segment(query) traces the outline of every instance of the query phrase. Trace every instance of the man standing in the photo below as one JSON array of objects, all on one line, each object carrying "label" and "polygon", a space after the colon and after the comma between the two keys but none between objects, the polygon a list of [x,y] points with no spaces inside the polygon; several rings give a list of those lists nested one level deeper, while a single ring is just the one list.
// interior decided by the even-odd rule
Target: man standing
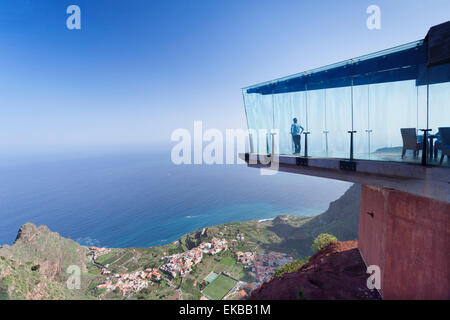
[{"label": "man standing", "polygon": [[294,154],[299,154],[301,150],[301,134],[303,133],[304,129],[302,126],[297,123],[298,122],[297,118],[295,118],[293,119],[293,123],[291,126],[291,133],[295,148],[295,150]]}]

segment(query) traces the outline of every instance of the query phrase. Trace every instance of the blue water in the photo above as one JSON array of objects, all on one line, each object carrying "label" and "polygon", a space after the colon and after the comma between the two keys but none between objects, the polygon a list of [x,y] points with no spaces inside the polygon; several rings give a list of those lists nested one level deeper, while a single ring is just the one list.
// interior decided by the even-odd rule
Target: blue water
[{"label": "blue water", "polygon": [[174,166],[170,160],[170,153],[131,152],[126,154],[113,154],[61,159],[45,159],[0,163],[0,244],[12,244],[20,226],[27,222],[46,225],[51,229],[82,244],[112,247],[141,247],[166,244],[178,239],[183,235],[203,227],[227,222],[271,218],[279,214],[300,215],[315,215],[324,211],[330,202],[341,196],[351,184],[336,181],[283,173],[272,176],[261,176],[259,170],[248,168],[244,165],[221,165],[209,166],[190,165]]}]

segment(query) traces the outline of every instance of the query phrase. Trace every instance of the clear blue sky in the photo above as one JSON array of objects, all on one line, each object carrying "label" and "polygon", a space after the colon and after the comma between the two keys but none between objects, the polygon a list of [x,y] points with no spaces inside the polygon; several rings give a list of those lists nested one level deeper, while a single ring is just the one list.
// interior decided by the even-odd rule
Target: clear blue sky
[{"label": "clear blue sky", "polygon": [[[42,152],[73,149],[162,144],[170,145],[170,133],[177,128],[192,128],[194,120],[203,120],[206,127],[225,128],[245,128],[245,118],[240,88],[249,85],[339,61],[423,38],[430,27],[449,20],[450,1],[376,0],[307,1],[293,0],[192,0],[188,1],[114,0],[11,0],[0,2],[0,150],[4,153]],[[366,28],[366,8],[372,4],[381,6],[382,30],[371,31]],[[82,18],[82,30],[66,29],[66,8],[71,4],[80,5]]]}]

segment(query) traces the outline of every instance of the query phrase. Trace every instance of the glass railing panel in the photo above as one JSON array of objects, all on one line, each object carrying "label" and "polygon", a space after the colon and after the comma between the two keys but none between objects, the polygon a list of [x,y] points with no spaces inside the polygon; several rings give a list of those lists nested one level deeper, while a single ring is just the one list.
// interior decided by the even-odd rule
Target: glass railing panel
[{"label": "glass railing panel", "polygon": [[[395,161],[420,162],[420,139],[417,126],[418,122],[418,91],[415,80],[409,80],[368,85],[354,88],[354,127],[358,132],[355,141],[355,159],[361,159]],[[407,151],[403,156],[403,150]]]},{"label": "glass railing panel", "polygon": [[308,136],[308,153],[310,156],[321,157],[327,157],[329,153],[329,133],[327,125],[330,120],[327,111],[327,89],[319,90],[308,91],[308,130],[310,133]]},{"label": "glass railing panel", "polygon": [[[445,144],[439,134],[439,128],[450,128],[450,76],[449,65],[428,68],[426,64],[420,64],[423,59],[423,44],[419,42],[393,50],[396,55],[384,54],[379,53],[336,65],[329,72],[319,73],[329,69],[325,67],[312,74],[304,73],[298,75],[299,79],[291,79],[282,83],[274,81],[268,86],[249,94],[244,89],[244,97],[249,128],[256,130],[265,129],[269,134],[271,129],[279,130],[274,150],[270,150],[271,144],[270,137],[253,137],[252,142],[256,147],[255,152],[263,153],[268,152],[303,156],[305,148],[305,135],[301,135],[301,152],[295,148],[298,144],[291,134],[291,128],[294,117],[299,125],[308,133],[308,156],[350,159],[350,131],[354,132],[353,147],[353,159],[359,159],[407,162],[421,164],[425,141],[431,146],[425,151],[429,164],[438,164],[442,154],[446,155]],[[423,129],[430,129],[429,138],[425,139]],[[392,64],[392,69],[385,69]],[[444,165],[448,163],[445,158]]]},{"label": "glass railing panel", "polygon": [[244,101],[248,127],[250,134],[250,143],[252,152],[265,154],[271,152],[270,133],[273,127],[273,116],[272,95],[250,94],[244,93]]},{"label": "glass railing panel", "polygon": [[429,124],[428,128],[430,129],[428,142],[429,146],[429,156],[428,163],[431,164],[441,165],[441,161],[442,155],[444,155],[442,163],[443,166],[450,166],[450,89],[450,64],[443,65],[429,68],[430,87],[429,85]]},{"label": "glass railing panel", "polygon": [[424,86],[420,86],[416,87],[417,91],[417,124],[416,126],[417,130],[417,134],[420,135],[424,133],[419,130],[424,129],[428,128],[428,121],[427,100],[427,85],[422,85]]},{"label": "glass railing panel", "polygon": [[340,88],[326,89],[326,96],[327,106],[326,104],[327,118],[328,144],[328,157],[339,158],[349,158],[350,142],[350,136],[348,132],[352,130],[351,87],[344,87]]},{"label": "glass railing panel", "polygon": [[358,159],[370,159],[373,150],[371,141],[373,129],[371,130],[369,113],[370,107],[370,85],[363,85],[359,86],[354,86],[353,91],[353,125],[355,133],[354,136],[354,157]]},{"label": "glass railing panel", "polygon": [[276,148],[275,152],[283,155],[291,155],[295,154],[299,155],[303,155],[303,142],[304,136],[302,135],[300,142],[300,151],[295,149],[295,139],[291,133],[291,128],[294,122],[294,119],[297,119],[297,124],[305,130],[307,130],[308,125],[307,120],[306,94],[303,90],[302,92],[297,92],[278,94],[273,95],[274,111],[274,128],[279,130],[278,144],[278,148]]}]

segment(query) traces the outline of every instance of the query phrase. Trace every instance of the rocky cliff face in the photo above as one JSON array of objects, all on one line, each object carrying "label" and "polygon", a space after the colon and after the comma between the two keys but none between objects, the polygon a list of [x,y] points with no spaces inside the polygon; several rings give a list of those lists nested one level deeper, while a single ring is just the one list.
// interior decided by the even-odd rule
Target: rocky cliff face
[{"label": "rocky cliff face", "polygon": [[[161,257],[169,250],[176,252],[198,246],[203,241],[216,237],[224,238],[239,243],[241,251],[265,252],[278,251],[297,257],[305,258],[313,254],[311,247],[314,238],[320,233],[332,233],[340,240],[357,240],[360,196],[360,186],[356,185],[350,188],[341,198],[332,203],[327,211],[320,215],[313,217],[278,216],[275,220],[239,222],[205,228],[184,236],[173,245],[162,247],[117,250],[112,260],[116,264],[115,268],[121,272],[158,265]],[[83,299],[97,297],[90,288],[91,282],[96,284],[102,277],[91,263],[88,254],[88,248],[82,246],[49,230],[46,226],[38,226],[28,223],[21,227],[13,245],[0,248],[0,298],[25,299]],[[300,289],[307,299],[343,299],[352,298],[359,299],[369,297],[364,291],[351,291],[362,287],[366,274],[362,271],[355,244],[353,250],[341,250],[345,245],[334,252],[334,259],[331,253],[322,255],[319,260],[311,259],[310,263],[314,262],[301,278],[294,274],[285,276],[288,281],[274,280],[275,285],[270,283],[255,291],[255,298],[260,299],[295,299]],[[77,291],[67,289],[66,281],[69,276],[66,271],[70,265],[79,266],[83,275],[83,288]],[[339,292],[338,286],[347,280],[348,287]],[[94,269],[89,274],[87,266]]]},{"label": "rocky cliff face", "polygon": [[338,237],[339,240],[343,241],[352,240],[356,240],[358,235],[361,193],[361,185],[357,184],[353,184],[339,199],[330,203],[329,208],[323,213],[317,216],[305,225],[305,228],[310,228],[312,231],[312,235],[314,238],[321,233],[330,233]]},{"label": "rocky cliff face", "polygon": [[279,216],[274,219],[271,226],[266,227],[268,230],[274,233],[283,240],[279,245],[278,251],[287,248],[297,251],[299,256],[308,257],[314,253],[311,249],[312,242],[318,234],[325,233],[333,234],[341,241],[356,240],[358,237],[358,230],[360,209],[361,185],[355,184],[350,187],[340,198],[330,204],[328,209],[323,213],[312,218],[297,227],[295,221],[298,217],[283,216]]},{"label": "rocky cliff face", "polygon": [[346,242],[336,242],[332,243],[326,248],[315,254],[299,271],[285,274],[280,278],[275,278],[253,291],[250,297],[251,300],[293,300],[297,299],[318,300],[350,299],[365,300],[381,299],[377,291],[372,291],[367,288],[366,282],[369,275],[366,272],[366,267],[357,248],[357,241],[348,241]]},{"label": "rocky cliff face", "polygon": [[66,271],[68,266],[77,265],[83,273],[87,271],[88,255],[88,248],[81,246],[73,241],[62,237],[57,232],[52,232],[45,226],[37,226],[27,223],[19,229],[15,242],[12,246],[6,245],[0,248],[0,299],[75,299],[86,298],[82,293],[76,290],[69,290],[66,286],[65,282],[70,275]]},{"label": "rocky cliff face", "polygon": [[39,273],[43,275],[50,280],[61,280],[66,277],[65,271],[69,265],[74,265],[79,266],[82,272],[87,272],[86,264],[89,260],[88,255],[88,248],[82,246],[70,239],[61,237],[58,233],[52,232],[45,226],[38,227],[31,223],[26,223],[20,229],[13,245],[11,246],[6,245],[0,248],[0,256],[13,260],[21,264],[30,263],[38,267]]},{"label": "rocky cliff face", "polygon": [[[198,246],[202,243],[204,239],[207,239],[208,235],[208,228],[204,228],[193,233],[187,235],[184,242],[187,248],[191,249]],[[181,243],[184,241],[180,241]]]},{"label": "rocky cliff face", "polygon": [[63,300],[66,299],[85,299],[88,298],[77,290],[69,290],[64,282],[57,282],[49,279],[31,262],[23,263],[0,256],[0,300],[11,299],[42,300],[55,299]]}]

